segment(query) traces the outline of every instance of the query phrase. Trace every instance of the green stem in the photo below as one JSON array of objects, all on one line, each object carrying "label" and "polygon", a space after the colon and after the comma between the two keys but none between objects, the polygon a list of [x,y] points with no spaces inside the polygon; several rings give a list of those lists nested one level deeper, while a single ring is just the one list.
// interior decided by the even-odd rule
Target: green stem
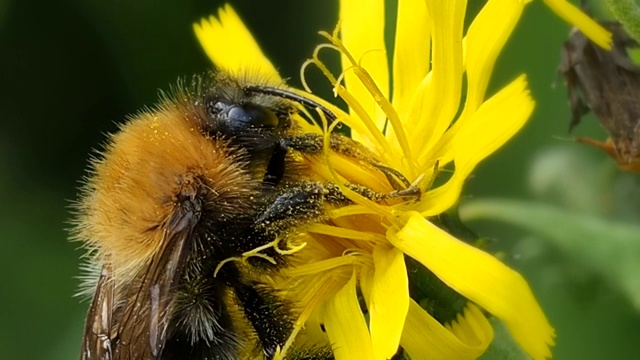
[{"label": "green stem", "polygon": [[605,0],[606,3],[609,9],[619,22],[623,25],[625,29],[636,41],[640,42],[640,9],[634,0]]}]

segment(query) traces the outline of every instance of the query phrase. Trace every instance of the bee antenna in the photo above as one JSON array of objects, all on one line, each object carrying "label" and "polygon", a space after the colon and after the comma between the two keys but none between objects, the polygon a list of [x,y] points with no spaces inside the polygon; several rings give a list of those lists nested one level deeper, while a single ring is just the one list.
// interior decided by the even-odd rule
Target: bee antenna
[{"label": "bee antenna", "polygon": [[329,124],[336,120],[337,116],[332,111],[315,101],[288,90],[271,87],[256,85],[251,85],[244,87],[245,91],[262,94],[270,95],[297,102],[312,109],[320,109],[325,115]]}]

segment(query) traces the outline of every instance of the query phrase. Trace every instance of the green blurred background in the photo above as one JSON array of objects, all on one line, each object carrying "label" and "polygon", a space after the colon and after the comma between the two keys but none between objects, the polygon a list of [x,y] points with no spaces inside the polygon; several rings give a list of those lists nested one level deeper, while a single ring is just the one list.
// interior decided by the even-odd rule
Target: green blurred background
[{"label": "green blurred background", "polygon": [[[4,359],[77,359],[86,304],[75,297],[81,252],[77,244],[67,241],[69,206],[85,170],[89,153],[129,114],[156,101],[158,88],[166,88],[179,77],[201,72],[212,67],[193,35],[192,22],[216,12],[222,1],[81,1],[77,0],[39,1],[0,0],[0,277],[0,357]],[[523,18],[499,62],[492,82],[494,90],[523,72],[527,73],[538,108],[527,127],[497,154],[484,162],[467,185],[464,202],[496,197],[548,204],[579,219],[620,220],[635,226],[639,221],[640,183],[636,175],[620,174],[604,153],[572,142],[567,132],[569,114],[564,87],[556,72],[560,49],[570,28],[539,1],[529,5]],[[560,247],[549,238],[494,221],[470,222],[475,231],[491,240],[494,250],[506,250],[504,260],[524,273],[558,333],[555,359],[634,359],[640,352],[640,316],[626,292],[613,284],[600,267],[595,267],[571,249],[590,248],[595,244],[608,246],[606,232],[578,239],[569,247]],[[337,17],[337,2],[322,0],[305,1],[285,0],[263,2],[238,0],[232,2],[267,54],[294,86],[299,84],[298,68],[319,41],[318,30],[333,30]],[[607,137],[593,117],[587,117],[576,133],[602,139]],[[478,10],[484,1],[471,0],[470,13]],[[633,245],[632,262],[640,257]]]}]

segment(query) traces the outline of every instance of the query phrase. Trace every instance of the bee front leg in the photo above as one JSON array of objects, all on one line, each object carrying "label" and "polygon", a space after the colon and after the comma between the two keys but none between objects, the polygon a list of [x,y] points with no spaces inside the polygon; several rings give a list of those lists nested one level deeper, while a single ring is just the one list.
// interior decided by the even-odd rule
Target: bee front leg
[{"label": "bee front leg", "polygon": [[[272,234],[279,234],[308,222],[323,219],[326,204],[341,205],[347,205],[353,203],[341,190],[338,185],[331,183],[323,184],[315,182],[308,182],[290,187],[273,201],[261,215],[255,220],[256,229],[263,229]],[[387,193],[380,193],[361,185],[353,184],[345,184],[347,188],[372,201],[379,202],[400,198],[408,198],[415,199],[420,197],[421,193],[418,188],[412,187]]]}]

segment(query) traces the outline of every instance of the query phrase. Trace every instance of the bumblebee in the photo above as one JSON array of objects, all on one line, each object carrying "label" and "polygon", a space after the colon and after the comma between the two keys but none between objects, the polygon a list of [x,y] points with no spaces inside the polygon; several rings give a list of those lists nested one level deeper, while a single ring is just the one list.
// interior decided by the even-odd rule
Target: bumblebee
[{"label": "bumblebee", "polygon": [[[349,203],[336,184],[314,180],[311,169],[300,158],[322,156],[324,134],[304,132],[295,119],[303,106],[322,110],[326,119],[335,120],[333,113],[308,99],[297,95],[280,84],[262,84],[232,77],[221,72],[195,78],[189,85],[181,84],[156,107],[133,116],[110,138],[103,151],[92,161],[89,174],[76,206],[75,237],[86,247],[90,276],[85,288],[94,295],[87,316],[80,356],[81,360],[200,359],[226,359],[273,358],[291,334],[295,306],[269,286],[269,273],[287,265],[286,257],[271,248],[266,250],[271,261],[256,257],[243,262],[224,262],[292,233],[303,224],[322,220],[325,207]],[[358,184],[348,184],[349,188],[375,201],[406,195],[408,183],[401,175],[379,163],[359,144],[340,134],[330,134],[330,150],[368,164],[382,173],[396,191],[382,195]],[[330,347],[298,347],[288,353],[288,359],[333,359]]]}]

